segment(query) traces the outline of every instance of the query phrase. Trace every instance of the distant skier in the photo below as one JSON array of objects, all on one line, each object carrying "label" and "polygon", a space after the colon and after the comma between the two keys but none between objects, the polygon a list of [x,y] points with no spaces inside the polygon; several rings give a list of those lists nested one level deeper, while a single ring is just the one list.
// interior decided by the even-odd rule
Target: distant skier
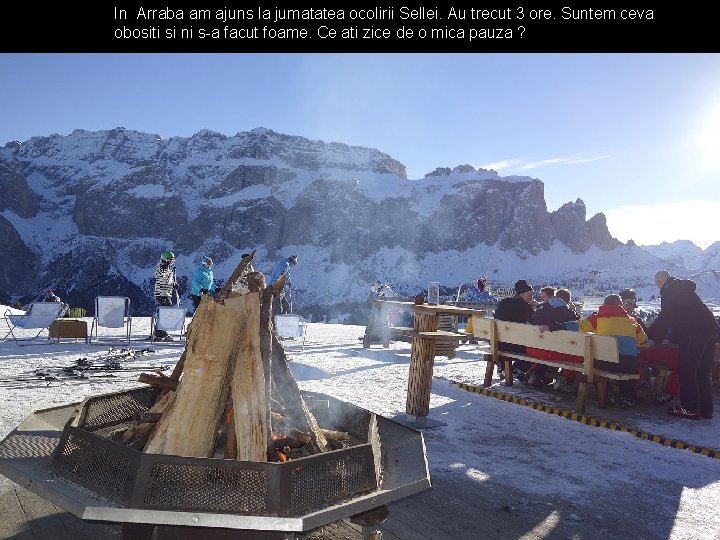
[{"label": "distant skier", "polygon": [[[178,288],[178,283],[176,277],[175,270],[172,266],[175,261],[175,254],[171,251],[163,251],[160,256],[160,260],[157,264],[153,274],[154,284],[154,296],[158,306],[171,306],[173,303],[173,295]],[[165,340],[170,341],[173,339],[163,330],[155,330],[154,335],[154,340]]]},{"label": "distant skier", "polygon": [[214,265],[212,258],[208,256],[204,256],[201,263],[196,269],[193,275],[191,283],[191,290],[190,297],[193,303],[194,308],[196,311],[200,303],[202,294],[210,294],[216,292],[217,288],[214,282],[214,276],[212,268]]},{"label": "distant skier", "polygon": [[496,304],[500,301],[497,297],[493,296],[487,288],[487,276],[479,276],[474,285],[468,289],[464,301],[487,304]]},{"label": "distant skier", "polygon": [[274,301],[273,310],[273,314],[283,314],[292,312],[292,308],[288,298],[291,294],[292,282],[291,282],[289,270],[297,264],[298,260],[298,256],[295,254],[282,259],[274,265],[268,285],[272,285],[279,279],[282,274],[286,274],[284,289],[279,293]]}]

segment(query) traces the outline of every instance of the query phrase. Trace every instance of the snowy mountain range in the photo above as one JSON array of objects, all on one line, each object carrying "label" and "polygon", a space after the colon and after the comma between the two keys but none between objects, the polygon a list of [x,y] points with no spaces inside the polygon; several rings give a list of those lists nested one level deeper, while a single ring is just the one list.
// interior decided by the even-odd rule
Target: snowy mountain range
[{"label": "snowy mountain range", "polygon": [[215,277],[220,284],[234,269],[243,253],[256,249],[255,268],[268,274],[276,260],[296,252],[300,262],[292,270],[294,310],[314,319],[350,314],[346,320],[362,324],[372,281],[388,283],[403,297],[423,292],[430,281],[439,281],[446,297],[481,274],[499,282],[512,283],[521,277],[537,285],[552,284],[568,286],[577,297],[589,288],[614,291],[631,285],[645,298],[658,293],[652,280],[656,270],[666,268],[679,277],[694,277],[702,297],[720,299],[720,241],[703,251],[688,241],[642,247],[624,244],[610,236],[603,213],[587,218],[585,204],[580,198],[548,213],[542,181],[531,177],[507,176],[467,165],[437,169],[418,180],[407,180],[404,164],[375,149],[316,141],[259,128],[229,136],[206,130],[187,138],[162,139],[157,135],[117,128],[105,131],[76,130],[66,136],[55,134],[7,144],[0,152],[0,301],[27,303],[52,288],[71,306],[91,309],[96,294],[118,294],[130,297],[136,314],[148,314],[153,307],[151,275],[160,253],[168,248],[177,254],[176,268],[186,295],[190,274],[204,254],[215,259]]}]

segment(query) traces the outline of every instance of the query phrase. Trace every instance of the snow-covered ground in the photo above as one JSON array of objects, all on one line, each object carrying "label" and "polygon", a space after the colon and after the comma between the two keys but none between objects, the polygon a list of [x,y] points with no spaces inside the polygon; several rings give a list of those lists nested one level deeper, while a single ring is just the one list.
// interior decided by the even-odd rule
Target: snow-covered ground
[{"label": "snow-covered ground", "polygon": [[[528,407],[465,391],[450,381],[481,385],[485,365],[476,345],[464,344],[454,359],[438,357],[435,366],[429,416],[447,425],[424,430],[431,479],[464,477],[468,482],[491,482],[521,492],[530,500],[567,501],[574,506],[567,518],[601,533],[600,516],[612,511],[631,519],[636,512],[640,533],[634,538],[720,539],[720,460],[683,449],[672,448],[616,430],[593,427]],[[0,342],[0,438],[4,438],[18,423],[35,410],[81,401],[84,397],[135,387],[138,372],[129,369],[162,366],[172,369],[183,349],[176,344],[151,344],[141,340],[149,335],[149,318],[134,318],[132,348],[147,353],[119,359],[125,370],[116,372],[114,377],[18,382],[7,378],[75,364],[78,359],[99,360],[108,356],[108,346],[69,341],[58,344],[18,347],[12,340]],[[314,323],[308,325],[304,350],[298,341],[284,341],[293,373],[302,389],[328,394],[391,418],[404,412],[411,344],[393,341],[389,349],[362,347],[363,326]],[[647,406],[623,412],[622,421],[647,432],[720,450],[720,420],[717,413],[713,420],[690,421],[663,415],[663,407]],[[573,408],[572,400],[539,395],[538,399],[554,400],[559,407]],[[12,487],[12,482],[0,476],[0,493]],[[604,414],[612,416],[621,412],[609,408]],[[520,385],[512,392],[530,392]],[[496,380],[495,390],[506,391]]]}]

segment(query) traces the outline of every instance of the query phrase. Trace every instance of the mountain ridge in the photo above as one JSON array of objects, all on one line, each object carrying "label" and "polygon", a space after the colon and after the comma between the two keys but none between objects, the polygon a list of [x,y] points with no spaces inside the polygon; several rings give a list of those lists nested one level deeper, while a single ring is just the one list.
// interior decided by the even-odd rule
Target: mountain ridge
[{"label": "mountain ridge", "polygon": [[[542,180],[518,176],[501,177],[497,172],[465,165],[437,168],[418,180],[408,180],[403,163],[376,149],[319,141],[259,128],[229,136],[205,129],[189,137],[161,138],[157,135],[119,128],[101,131],[75,130],[68,136],[54,134],[6,144],[0,151],[0,230],[6,233],[0,243],[0,300],[30,299],[46,288],[59,289],[73,305],[89,308],[96,294],[129,295],[138,313],[148,313],[152,306],[150,275],[159,253],[167,248],[178,252],[177,270],[184,283],[201,256],[209,253],[216,261],[216,277],[228,277],[242,253],[257,249],[256,267],[268,271],[275,260],[294,251],[302,256],[296,270],[297,306],[338,306],[366,301],[371,281],[385,279],[409,295],[438,276],[446,287],[457,287],[473,271],[456,269],[481,265],[476,272],[513,282],[519,265],[528,267],[522,277],[553,278],[550,254],[557,260],[556,277],[623,260],[622,252],[631,252],[633,261],[656,266],[645,276],[627,276],[641,285],[652,284],[652,273],[665,263],[678,274],[712,269],[703,254],[688,250],[684,258],[657,257],[640,247],[626,245],[611,237],[602,212],[586,219],[586,206],[580,198],[548,213]],[[697,258],[695,268],[685,267],[692,253]],[[702,287],[713,290],[714,280]]]}]

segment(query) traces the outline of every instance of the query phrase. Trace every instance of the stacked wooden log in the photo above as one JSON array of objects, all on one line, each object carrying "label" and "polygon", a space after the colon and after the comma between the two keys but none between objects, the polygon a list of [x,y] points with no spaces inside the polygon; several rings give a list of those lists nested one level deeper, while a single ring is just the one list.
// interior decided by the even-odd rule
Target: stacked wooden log
[{"label": "stacked wooden log", "polygon": [[254,461],[283,461],[297,456],[323,452],[334,448],[348,435],[320,429],[314,415],[301,396],[299,388],[288,367],[286,354],[272,326],[272,300],[284,288],[285,276],[266,288],[264,274],[257,272],[246,274],[250,291],[246,294],[231,293],[232,283],[242,276],[255,255],[255,250],[242,260],[215,299],[208,295],[203,297],[188,328],[185,348],[171,376],[140,374],[140,381],[162,389],[154,406],[138,418],[136,424],[113,433],[113,438],[144,452],[192,457],[217,457]]}]

